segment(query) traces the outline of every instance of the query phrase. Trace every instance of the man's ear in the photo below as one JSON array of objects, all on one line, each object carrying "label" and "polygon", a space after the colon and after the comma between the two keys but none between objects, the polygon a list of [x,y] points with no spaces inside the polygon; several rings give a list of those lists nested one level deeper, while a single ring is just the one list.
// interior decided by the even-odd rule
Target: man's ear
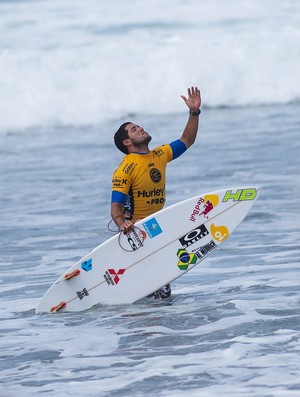
[{"label": "man's ear", "polygon": [[131,144],[130,139],[128,138],[126,139],[125,139],[122,141],[123,145],[128,146]]}]

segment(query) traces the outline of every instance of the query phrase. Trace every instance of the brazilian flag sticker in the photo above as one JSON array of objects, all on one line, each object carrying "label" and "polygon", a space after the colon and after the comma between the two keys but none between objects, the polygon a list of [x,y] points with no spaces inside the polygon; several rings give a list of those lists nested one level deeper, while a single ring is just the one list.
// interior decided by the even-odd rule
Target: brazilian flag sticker
[{"label": "brazilian flag sticker", "polygon": [[179,261],[177,264],[180,270],[187,270],[189,266],[189,265],[194,264],[197,262],[197,257],[195,254],[186,252],[186,249],[180,249],[177,251],[177,255],[179,259]]}]

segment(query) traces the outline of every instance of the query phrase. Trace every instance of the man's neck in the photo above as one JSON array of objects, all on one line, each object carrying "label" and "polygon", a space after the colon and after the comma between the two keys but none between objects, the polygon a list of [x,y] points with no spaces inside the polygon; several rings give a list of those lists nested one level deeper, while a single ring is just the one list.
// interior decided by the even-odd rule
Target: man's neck
[{"label": "man's neck", "polygon": [[128,153],[128,154],[132,153],[141,154],[147,154],[151,151],[150,150],[148,146],[144,146],[138,147],[140,146],[136,146],[131,148],[130,149]]}]

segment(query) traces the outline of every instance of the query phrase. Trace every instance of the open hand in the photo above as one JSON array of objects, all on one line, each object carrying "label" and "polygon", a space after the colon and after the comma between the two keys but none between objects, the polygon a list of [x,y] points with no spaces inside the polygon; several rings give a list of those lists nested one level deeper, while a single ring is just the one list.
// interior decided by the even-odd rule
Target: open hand
[{"label": "open hand", "polygon": [[190,110],[197,110],[200,108],[201,104],[201,99],[200,90],[197,88],[199,87],[190,87],[192,88],[188,88],[188,98],[184,97],[186,96],[181,95],[181,97],[184,101]]}]

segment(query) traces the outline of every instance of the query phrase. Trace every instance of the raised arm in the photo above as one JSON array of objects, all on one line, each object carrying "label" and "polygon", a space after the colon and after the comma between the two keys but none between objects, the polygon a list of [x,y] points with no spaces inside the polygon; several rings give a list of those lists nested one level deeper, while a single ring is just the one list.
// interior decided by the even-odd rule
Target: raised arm
[{"label": "raised arm", "polygon": [[190,110],[189,118],[182,135],[180,139],[186,146],[188,148],[194,143],[196,138],[198,129],[201,100],[200,90],[196,87],[188,88],[188,98],[182,95],[181,97],[184,101],[187,106]]}]

